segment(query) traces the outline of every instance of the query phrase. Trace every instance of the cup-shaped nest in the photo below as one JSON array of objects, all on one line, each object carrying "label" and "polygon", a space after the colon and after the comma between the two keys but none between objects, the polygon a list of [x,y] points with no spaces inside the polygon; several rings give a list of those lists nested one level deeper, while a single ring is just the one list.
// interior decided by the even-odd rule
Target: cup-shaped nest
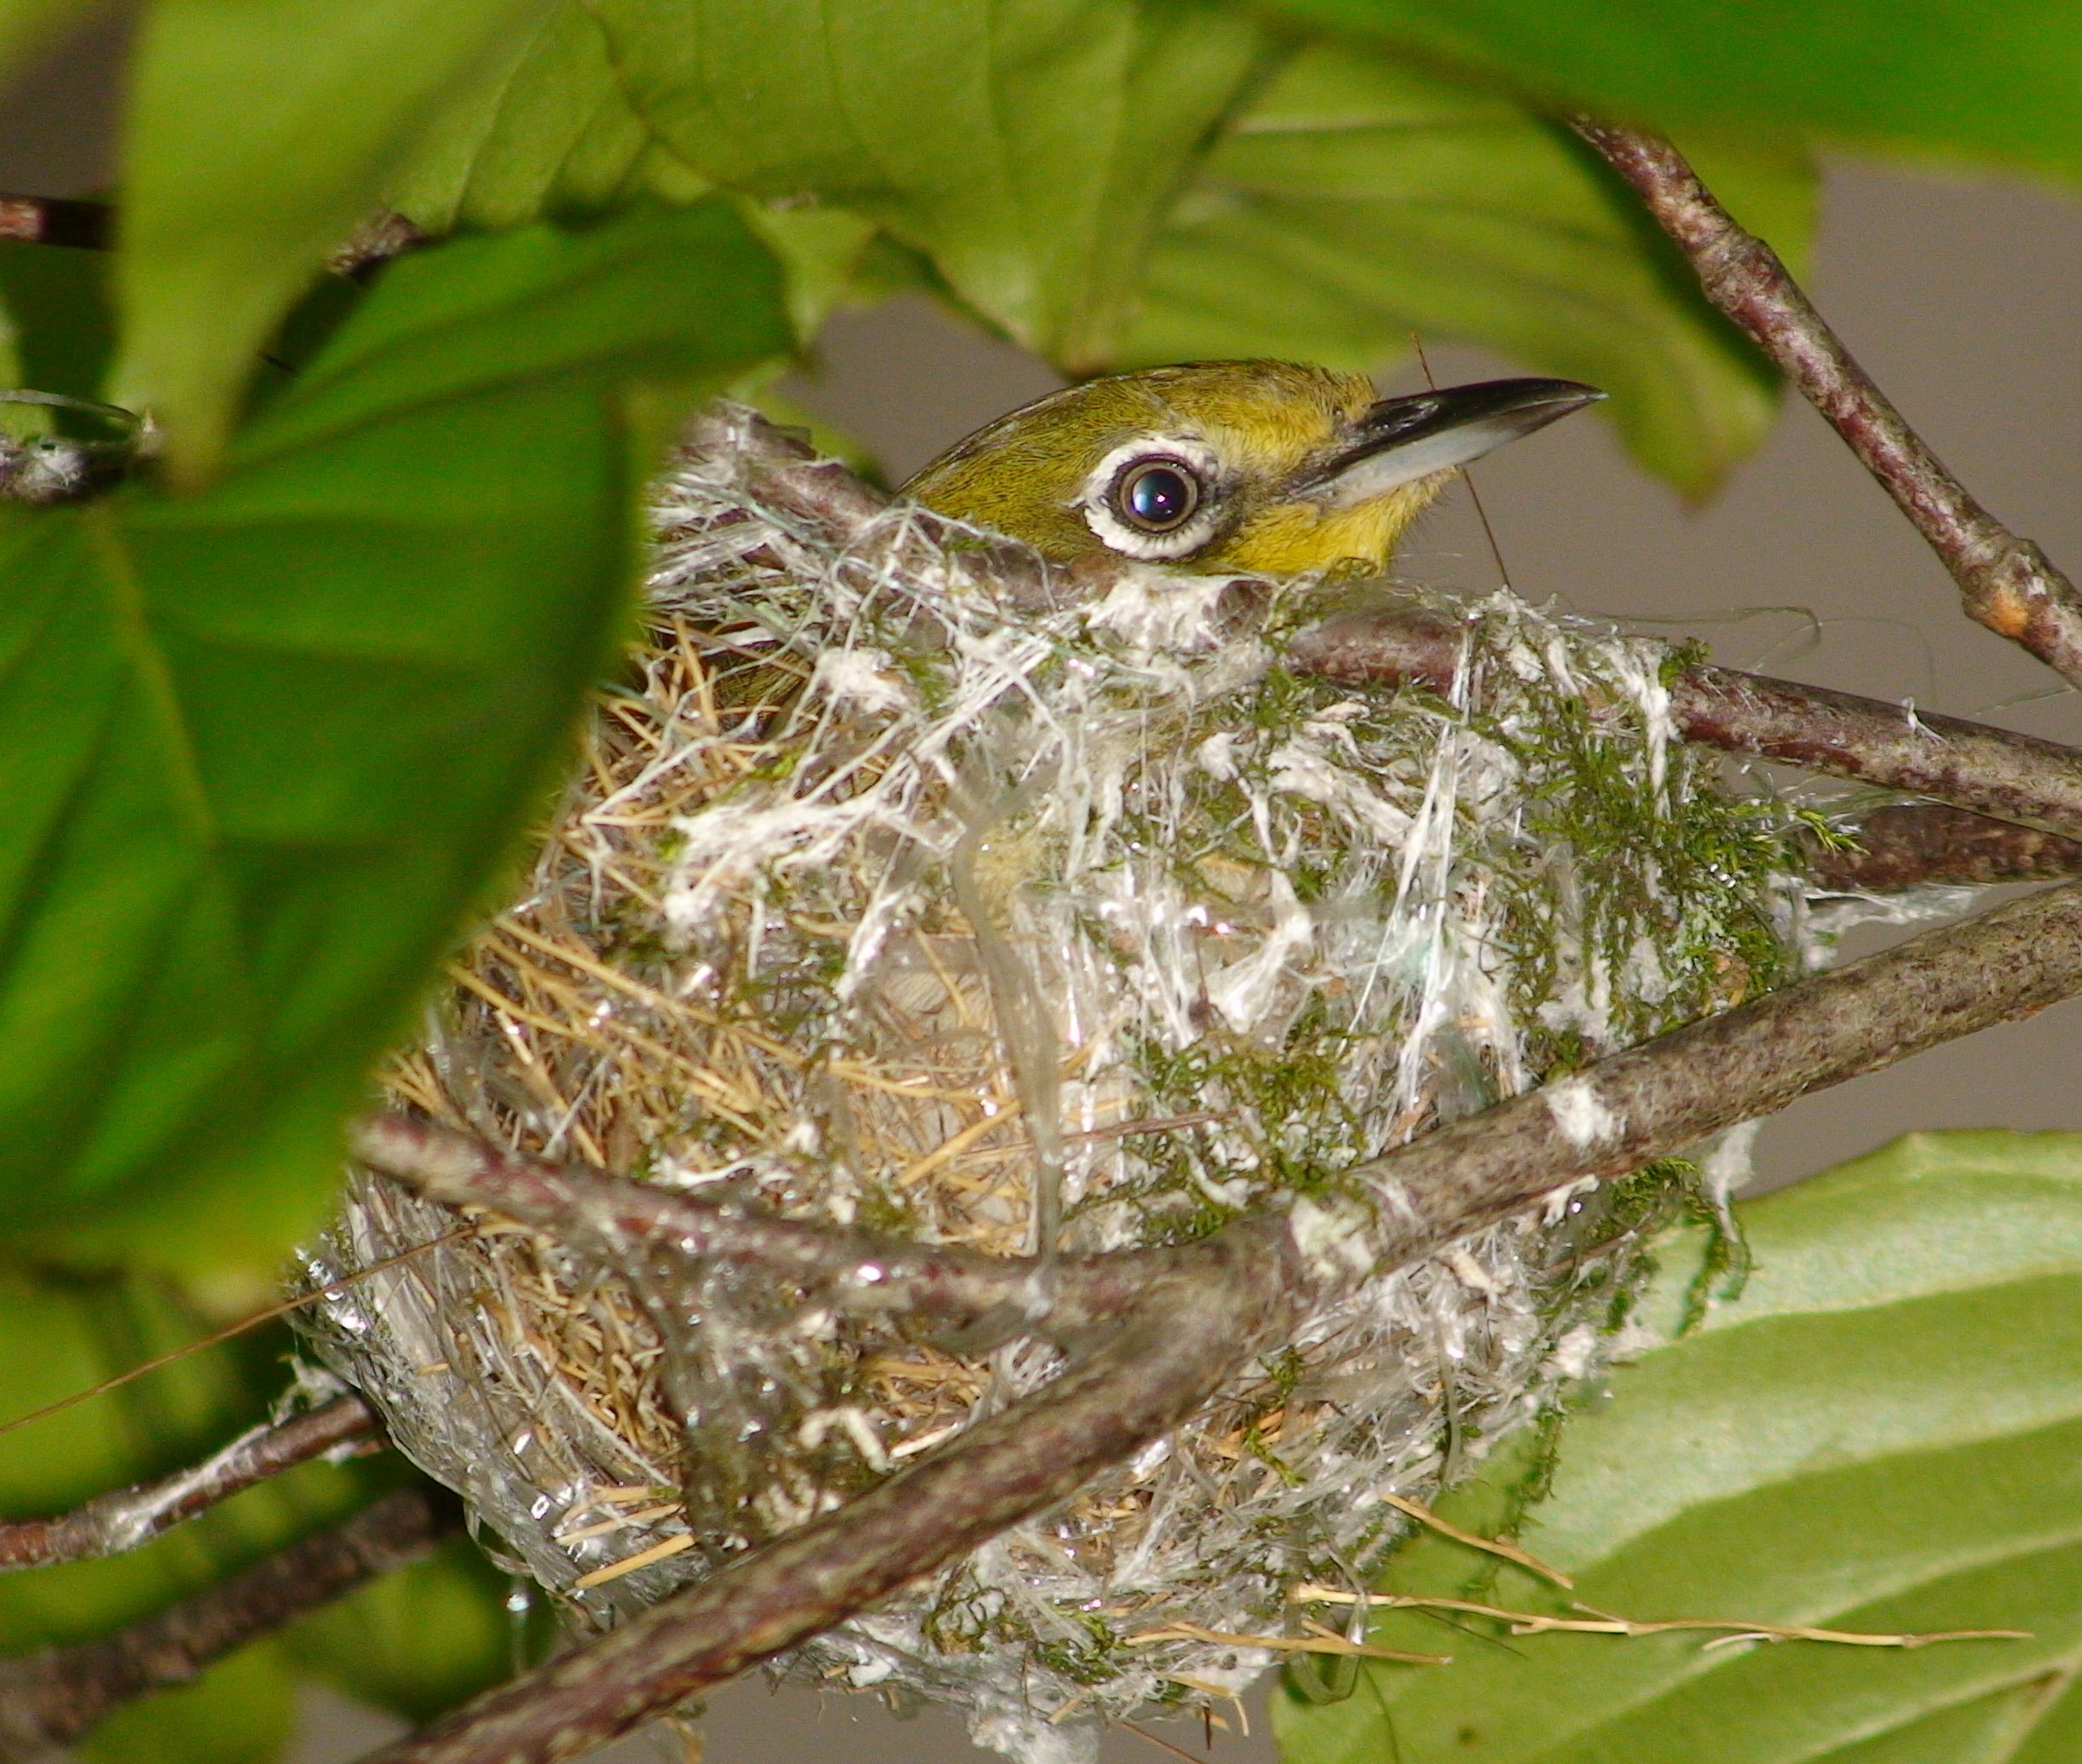
[{"label": "cup-shaped nest", "polygon": [[[1089,1251],[1192,1240],[1251,1210],[1364,1190],[1360,1166],[1433,1125],[1773,983],[1787,967],[1778,811],[1727,796],[1671,737],[1655,647],[1557,621],[1503,594],[1458,613],[1464,650],[1452,690],[1358,698],[1281,668],[1282,639],[1323,591],[1124,568],[1082,600],[1006,594],[1001,546],[900,504],[826,522],[769,501],[728,418],[660,487],[646,638],[605,695],[523,895],[470,946],[427,1035],[389,1074],[394,1101],[487,1138],[773,1213],[996,1254]],[[1236,1690],[1270,1663],[1297,1582],[1360,1582],[1405,1523],[1387,1496],[1422,1500],[1593,1366],[1623,1307],[1633,1248],[1686,1177],[1671,1166],[1599,1196],[1570,1195],[1338,1300],[1187,1424],[1038,1518],[800,1650],[797,1674],[957,1704],[983,1741],[1029,1759],[1081,1755],[1099,1719],[1151,1702],[1191,1707]],[[887,1320],[837,1314],[761,1271],[718,1265],[593,1265],[522,1228],[456,1216],[363,1174],[310,1268],[320,1280],[447,1239],[326,1299],[311,1325],[320,1351],[379,1405],[402,1449],[463,1494],[510,1557],[583,1622],[608,1622],[864,1490],[1054,1375],[1061,1353],[1033,1339],[967,1354]]]}]

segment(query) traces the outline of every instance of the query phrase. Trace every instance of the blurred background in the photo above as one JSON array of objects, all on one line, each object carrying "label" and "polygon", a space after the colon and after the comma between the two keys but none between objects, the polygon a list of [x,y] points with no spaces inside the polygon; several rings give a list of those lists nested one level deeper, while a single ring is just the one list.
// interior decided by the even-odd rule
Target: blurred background
[{"label": "blurred background", "polygon": [[[1964,620],[1946,574],[1837,440],[1804,405],[1789,402],[1768,443],[1710,504],[1692,507],[1629,464],[1603,424],[1581,418],[1508,449],[1477,468],[1474,481],[1514,587],[1527,597],[1657,634],[1702,637],[1721,661],[2082,742],[2082,700],[2018,651]],[[1958,180],[1842,161],[1828,165],[1812,292],[1864,364],[1983,503],[2073,573],[2082,562],[2082,204],[2024,182]],[[1775,1185],[1825,1167],[1917,1127],[2082,1127],[2082,1002],[2074,1002],[1806,1100],[1765,1126],[1758,1144],[1759,1180]],[[801,404],[856,439],[895,482],[983,421],[1060,383],[1049,367],[915,297],[834,320],[811,368],[787,388]],[[118,12],[72,39],[0,98],[0,192],[89,194],[112,178],[113,117],[127,22]],[[809,1764],[974,1757],[956,1723],[936,1713],[900,1724],[868,1698],[816,1697],[746,1683],[719,1697],[704,1728],[710,1764],[786,1758]],[[1430,515],[1399,562],[1410,578],[1479,594],[1497,585],[1497,567],[1463,486]],[[316,1698],[298,1764],[350,1759],[397,1730],[385,1717]],[[1202,1756],[1206,1738],[1196,1723],[1110,1736],[1105,1764],[1156,1760],[1174,1745]],[[1441,383],[1543,367],[1428,343],[1431,367]],[[1256,1700],[1251,1736],[1216,1733],[1212,1756],[1237,1764],[1272,1760]],[[608,1754],[619,1764],[678,1756],[676,1744],[639,1738]],[[1377,375],[1386,392],[1422,386],[1416,365],[1405,360]]]}]

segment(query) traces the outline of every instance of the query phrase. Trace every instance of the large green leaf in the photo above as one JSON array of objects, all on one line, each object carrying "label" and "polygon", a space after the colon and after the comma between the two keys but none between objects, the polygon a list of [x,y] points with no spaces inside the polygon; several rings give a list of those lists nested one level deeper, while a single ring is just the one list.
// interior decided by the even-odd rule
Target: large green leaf
[{"label": "large green leaf", "polygon": [[[598,22],[579,0],[560,0],[532,34],[516,37],[507,53],[454,104],[388,190],[389,204],[430,233],[511,228],[539,218],[594,218],[643,203],[686,204],[712,191],[712,184],[657,139],[628,101]],[[807,346],[832,308],[850,292],[855,266],[874,229],[874,223],[842,208],[790,199],[739,200],[739,212],[779,257],[787,274],[790,308],[801,342]]]},{"label": "large green leaf", "polygon": [[1266,54],[1263,35],[1238,15],[1197,0],[915,0],[898,7],[868,0],[591,0],[625,88],[640,116],[685,162],[724,186],[765,199],[814,199],[854,209],[931,257],[956,293],[1021,342],[1077,369],[1108,360],[1152,228],[1208,136]]},{"label": "large green leaf", "polygon": [[4,383],[84,400],[96,397],[112,346],[113,326],[108,303],[107,254],[101,251],[0,240],[0,299],[14,329],[13,361],[6,366]]},{"label": "large green leaf", "polygon": [[498,61],[483,72],[431,131],[387,191],[389,203],[428,233],[512,227],[539,217],[597,215],[643,198],[684,201],[702,194],[706,182],[662,146],[631,107],[614,74],[600,25],[578,0],[560,0],[530,30],[514,33]]},{"label": "large green leaf", "polygon": [[[1634,199],[1569,133],[1503,99],[1421,73],[1385,55],[1326,44],[1305,50],[1283,71],[1214,150],[1153,251],[1145,308],[1128,352],[1138,362],[1265,353],[1364,369],[1404,350],[1412,332],[1489,345],[1539,371],[1583,378],[1612,393],[1609,412],[1642,462],[1689,491],[1703,490],[1759,441],[1775,413],[1776,383],[1757,355],[1704,302],[1672,248],[1646,224]],[[1797,265],[1804,259],[1814,221],[1814,178],[1797,153],[1713,154],[1709,163],[1729,199]]]},{"label": "large green leaf", "polygon": [[281,1648],[264,1642],[236,1652],[191,1683],[163,1692],[119,1709],[72,1751],[77,1764],[271,1764],[286,1751],[295,1725],[296,1682]]},{"label": "large green leaf", "polygon": [[1555,103],[1647,121],[1682,135],[1693,130],[1792,135],[1925,155],[1972,155],[2082,176],[2082,14],[2068,0],[1257,0],[1295,20],[1387,38]]},{"label": "large green leaf", "polygon": [[[136,488],[100,505],[14,516],[3,530],[9,595],[0,620],[0,1232],[173,1262],[279,1254],[325,1191],[341,1116],[527,815],[627,602],[638,470],[615,392],[636,374],[714,385],[789,346],[774,261],[724,205],[712,202],[569,236],[545,228],[453,244],[403,260],[241,440],[221,481],[196,497]],[[197,1203],[235,1180],[236,1202]]]},{"label": "large green leaf", "polygon": [[[1319,1708],[1283,1698],[1278,1712],[1284,1755],[1300,1764],[1450,1759],[1478,1764],[2060,1764],[2082,1739],[2082,1134],[1926,1134],[1742,1208],[1758,1269],[1746,1292],[1687,1335],[1675,1332],[1698,1244],[1678,1243],[1644,1313],[1647,1347],[1562,1431],[1555,1485],[1522,1532],[1531,1549],[1577,1576],[1576,1600],[1635,1618],[1719,1618],[1887,1634],[2007,1627],[2031,1631],[2030,1640],[1971,1640],[1909,1651],[1808,1644],[1703,1646],[1698,1635],[1519,1637],[1501,1646],[1405,1611],[1381,1620],[1377,1640],[1454,1654],[1445,1670],[1385,1669],[1350,1699]],[[1491,1583],[1471,1554],[1431,1538],[1411,1547],[1391,1570],[1392,1588],[1559,1611],[1561,1596],[1511,1569]],[[1494,1524],[1499,1491],[1478,1485],[1449,1505],[1466,1524]]]},{"label": "large green leaf", "polygon": [[130,71],[118,282],[125,335],[113,393],[118,402],[152,409],[167,428],[170,461],[177,476],[193,481],[216,466],[264,339],[317,273],[323,259],[374,206],[386,176],[416,142],[445,96],[542,10],[546,0],[362,0],[349,9],[328,0],[162,0],[148,12]]}]

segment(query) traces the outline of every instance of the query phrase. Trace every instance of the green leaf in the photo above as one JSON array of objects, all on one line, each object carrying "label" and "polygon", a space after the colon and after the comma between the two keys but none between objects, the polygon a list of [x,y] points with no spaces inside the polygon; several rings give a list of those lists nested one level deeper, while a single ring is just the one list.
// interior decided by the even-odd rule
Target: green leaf
[{"label": "green leaf", "polygon": [[724,187],[763,199],[813,199],[855,210],[931,257],[957,294],[1020,342],[1076,369],[1104,362],[1114,346],[1152,228],[1214,128],[1266,54],[1263,34],[1238,16],[1195,0],[919,0],[897,7],[867,0],[592,0],[625,88],[637,112],[685,162]]},{"label": "green leaf", "polygon": [[163,0],[148,12],[130,73],[122,232],[117,278],[125,338],[112,395],[118,403],[152,409],[167,429],[168,460],[178,476],[192,483],[216,468],[264,340],[342,239],[374,208],[386,177],[412,148],[447,95],[540,12],[545,0],[364,0],[346,11],[331,0]]},{"label": "green leaf", "polygon": [[[626,99],[598,22],[579,0],[563,0],[451,111],[390,189],[389,204],[429,233],[507,228],[539,218],[594,218],[649,201],[683,205],[712,192],[712,186],[655,136]],[[828,313],[849,291],[854,267],[874,230],[873,223],[843,209],[784,199],[769,203],[741,199],[738,212],[783,262],[799,341],[807,346]]]},{"label": "green leaf", "polygon": [[[1311,1764],[1449,1758],[1477,1764],[2050,1764],[2073,1757],[2082,1723],[2082,1135],[1976,1133],[1912,1136],[1874,1156],[1742,1208],[1758,1270],[1740,1301],[1717,1307],[1694,1333],[1675,1333],[1699,1242],[1677,1242],[1643,1312],[1645,1349],[1563,1428],[1554,1488],[1520,1533],[1527,1548],[1577,1577],[1574,1600],[1633,1618],[1714,1618],[1886,1634],[2008,1627],[2032,1632],[2029,1640],[1962,1640],[1913,1651],[1802,1643],[1702,1647],[1698,1634],[1514,1636],[1503,1646],[1404,1611],[1375,1626],[1379,1641],[1453,1653],[1450,1669],[1378,1669],[1348,1701],[1315,1708],[1286,1698],[1277,1710],[1284,1756]],[[1559,1613],[1565,1595],[1429,1537],[1391,1565],[1392,1588]],[[1497,1524],[1502,1479],[1446,1503],[1465,1525]]]},{"label": "green leaf", "polygon": [[561,0],[529,32],[516,32],[506,51],[451,108],[389,187],[389,203],[428,233],[510,228],[538,218],[597,216],[646,198],[677,203],[695,199],[707,190],[706,182],[660,144],[629,104],[615,76],[599,24],[578,0]]},{"label": "green leaf", "polygon": [[[1776,413],[1777,382],[1751,348],[1704,300],[1674,249],[1644,220],[1635,200],[1568,132],[1500,98],[1418,72],[1384,55],[1328,44],[1303,50],[1272,82],[1217,147],[1160,236],[1151,261],[1145,312],[1124,353],[1133,362],[1270,354],[1365,370],[1405,349],[1411,333],[1485,344],[1537,371],[1589,380],[1612,394],[1607,411],[1641,461],[1688,492],[1704,491],[1759,442]],[[1814,222],[1814,177],[1798,156],[1752,150],[1713,156],[1732,202],[1797,265],[1803,260]]]},{"label": "green leaf", "polygon": [[285,1753],[294,1733],[296,1684],[283,1650],[275,1645],[263,1643],[243,1649],[216,1664],[196,1682],[160,1692],[119,1709],[73,1750],[72,1755],[82,1764],[270,1764]]},{"label": "green leaf", "polygon": [[89,401],[97,397],[113,344],[113,326],[107,288],[108,257],[107,252],[0,240],[0,303],[14,331],[13,360],[0,376],[4,383]]},{"label": "green leaf", "polygon": [[240,441],[221,481],[196,497],[136,487],[100,505],[13,516],[0,532],[10,594],[0,620],[0,1233],[82,1255],[132,1253],[161,1266],[275,1257],[313,1218],[372,1058],[399,1031],[434,960],[509,852],[627,606],[639,470],[617,389],[635,377],[711,389],[790,344],[775,263],[724,205],[712,203],[568,236],[545,228],[448,245],[401,260]]},{"label": "green leaf", "polygon": [[420,1723],[510,1675],[515,1670],[517,1630],[504,1604],[511,1582],[493,1569],[472,1539],[454,1538],[430,1557],[393,1572],[302,1622],[284,1638],[299,1666],[351,1697]]},{"label": "green leaf", "polygon": [[1922,156],[1989,158],[2073,176],[2082,174],[2082,14],[2067,0],[2009,0],[1995,7],[1974,0],[1668,0],[1652,7],[1626,0],[1272,0],[1260,4],[1303,23],[1380,37],[1480,74],[1553,104],[1643,120],[1686,138],[1693,129],[1750,138],[1772,132]]}]

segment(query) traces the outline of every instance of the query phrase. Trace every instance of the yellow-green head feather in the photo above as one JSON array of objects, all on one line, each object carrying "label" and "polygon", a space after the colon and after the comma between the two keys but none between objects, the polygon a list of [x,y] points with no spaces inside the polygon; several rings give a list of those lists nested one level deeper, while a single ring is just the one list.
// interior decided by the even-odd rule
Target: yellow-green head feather
[{"label": "yellow-green head feather", "polygon": [[1462,463],[1599,395],[1564,381],[1505,381],[1383,401],[1365,377],[1285,361],[1254,360],[1185,364],[1094,379],[1050,395],[997,420],[932,462],[903,487],[906,493],[937,511],[1021,539],[1059,562],[1110,552],[1198,572],[1290,575],[1345,566],[1385,569],[1399,538]]}]

